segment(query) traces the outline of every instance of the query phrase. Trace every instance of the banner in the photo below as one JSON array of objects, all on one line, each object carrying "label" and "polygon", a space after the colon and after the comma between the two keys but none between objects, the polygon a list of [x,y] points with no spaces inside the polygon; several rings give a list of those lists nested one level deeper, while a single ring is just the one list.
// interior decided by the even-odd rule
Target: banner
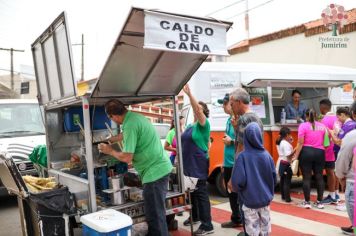
[{"label": "banner", "polygon": [[215,55],[228,55],[226,44],[226,33],[228,25],[220,23],[211,22],[185,17],[176,16],[160,13],[145,11],[145,27],[144,48],[149,49],[172,51],[176,51],[188,53]]}]

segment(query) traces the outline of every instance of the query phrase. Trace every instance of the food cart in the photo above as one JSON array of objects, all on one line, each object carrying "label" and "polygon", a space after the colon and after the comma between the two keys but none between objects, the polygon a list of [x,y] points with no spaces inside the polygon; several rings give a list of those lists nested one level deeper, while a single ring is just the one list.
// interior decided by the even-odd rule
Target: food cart
[{"label": "food cart", "polygon": [[[68,27],[64,12],[32,43],[32,49],[38,88],[38,100],[44,111],[48,161],[47,175],[55,177],[58,182],[68,187],[75,196],[78,209],[83,214],[109,208],[123,212],[133,218],[134,224],[144,220],[142,192],[135,170],[124,164],[116,162],[109,156],[99,153],[97,144],[106,140],[110,133],[120,133],[120,128],[106,117],[103,106],[109,99],[116,98],[128,105],[169,98],[174,105],[174,116],[178,128],[178,113],[176,96],[207,57],[212,54],[227,54],[226,45],[226,32],[232,24],[208,18],[200,18],[164,12],[132,8],[101,73],[92,91],[79,94],[75,80]],[[166,214],[169,215],[190,209],[187,203],[183,178],[181,146],[180,139],[178,139],[178,163],[172,171],[166,203]],[[77,160],[75,166],[69,159]],[[115,146],[119,151],[121,146]],[[177,136],[181,135],[178,129]]]},{"label": "food cart", "polygon": [[[287,126],[291,129],[294,139],[293,146],[297,145],[297,130],[299,125],[296,120],[287,120],[287,123],[282,125],[280,121],[281,110],[291,101],[291,93],[293,89],[297,89],[302,92],[301,101],[314,110],[319,114],[319,101],[325,98],[329,98],[333,104],[333,111],[335,112],[337,106],[349,106],[352,102],[352,87],[343,85],[349,85],[356,77],[356,69],[334,66],[320,65],[283,64],[271,63],[205,62],[197,71],[189,82],[191,90],[195,95],[197,99],[206,102],[210,107],[210,113],[211,135],[214,141],[209,152],[210,161],[209,178],[211,182],[216,184],[219,191],[222,195],[226,194],[223,179],[220,171],[223,161],[223,151],[224,147],[223,142],[220,142],[225,134],[225,128],[228,115],[224,113],[222,106],[217,103],[217,100],[223,98],[226,93],[231,93],[236,87],[243,87],[248,91],[251,96],[251,100],[250,107],[261,119],[264,125],[264,143],[265,147],[273,157],[274,160],[277,164],[278,156],[276,145],[276,140],[279,135],[279,131],[282,126]],[[183,111],[187,123],[191,122],[193,118],[190,105],[187,99]]]}]

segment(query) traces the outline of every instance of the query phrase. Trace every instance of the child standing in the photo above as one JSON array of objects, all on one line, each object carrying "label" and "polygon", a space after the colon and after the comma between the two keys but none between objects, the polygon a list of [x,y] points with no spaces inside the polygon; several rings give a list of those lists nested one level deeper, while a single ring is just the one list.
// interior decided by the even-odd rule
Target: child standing
[{"label": "child standing", "polygon": [[238,193],[244,214],[243,219],[245,223],[246,233],[251,236],[256,236],[261,235],[265,236],[271,234],[270,210],[269,205],[273,198],[276,181],[276,175],[275,166],[271,156],[264,148],[262,141],[262,132],[257,122],[252,122],[247,125],[244,131],[243,141],[244,149],[238,156],[235,163],[231,179],[233,191]]},{"label": "child standing", "polygon": [[294,153],[293,148],[291,144],[292,140],[290,129],[287,127],[282,127],[279,133],[279,137],[276,142],[278,154],[279,156],[279,168],[278,172],[280,176],[280,185],[282,201],[283,200],[287,202],[291,202],[290,193],[290,188],[292,176],[293,175],[291,167],[291,159]]}]

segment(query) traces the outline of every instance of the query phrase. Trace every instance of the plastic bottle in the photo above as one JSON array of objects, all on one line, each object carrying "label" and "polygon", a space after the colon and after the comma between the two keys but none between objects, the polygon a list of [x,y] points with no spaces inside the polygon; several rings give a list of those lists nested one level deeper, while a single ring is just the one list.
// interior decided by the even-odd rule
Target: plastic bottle
[{"label": "plastic bottle", "polygon": [[280,122],[281,124],[285,124],[286,122],[286,113],[284,107],[281,112]]}]

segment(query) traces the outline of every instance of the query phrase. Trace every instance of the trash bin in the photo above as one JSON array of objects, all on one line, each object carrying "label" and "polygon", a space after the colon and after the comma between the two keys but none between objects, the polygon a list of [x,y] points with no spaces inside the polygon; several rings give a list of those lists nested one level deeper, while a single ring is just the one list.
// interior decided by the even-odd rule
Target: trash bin
[{"label": "trash bin", "polygon": [[131,235],[132,225],[132,219],[127,215],[112,209],[104,210],[82,216],[80,219],[83,225],[83,236],[127,236]]},{"label": "trash bin", "polygon": [[75,220],[73,216],[76,212],[75,201],[73,195],[69,191],[67,187],[56,189],[48,191],[35,194],[30,194],[28,201],[29,207],[31,211],[32,224],[39,226],[34,228],[41,230],[41,235],[50,236],[68,235],[72,235],[72,227]]},{"label": "trash bin", "polygon": [[25,183],[17,167],[13,161],[11,155],[7,153],[0,153],[0,177],[4,185],[8,191],[14,194],[18,197],[21,224],[23,235],[34,236],[63,236],[72,235],[71,231],[75,223],[74,215],[76,214],[76,209],[74,196],[69,191],[67,187],[63,187],[38,193],[33,193],[29,192]]}]

